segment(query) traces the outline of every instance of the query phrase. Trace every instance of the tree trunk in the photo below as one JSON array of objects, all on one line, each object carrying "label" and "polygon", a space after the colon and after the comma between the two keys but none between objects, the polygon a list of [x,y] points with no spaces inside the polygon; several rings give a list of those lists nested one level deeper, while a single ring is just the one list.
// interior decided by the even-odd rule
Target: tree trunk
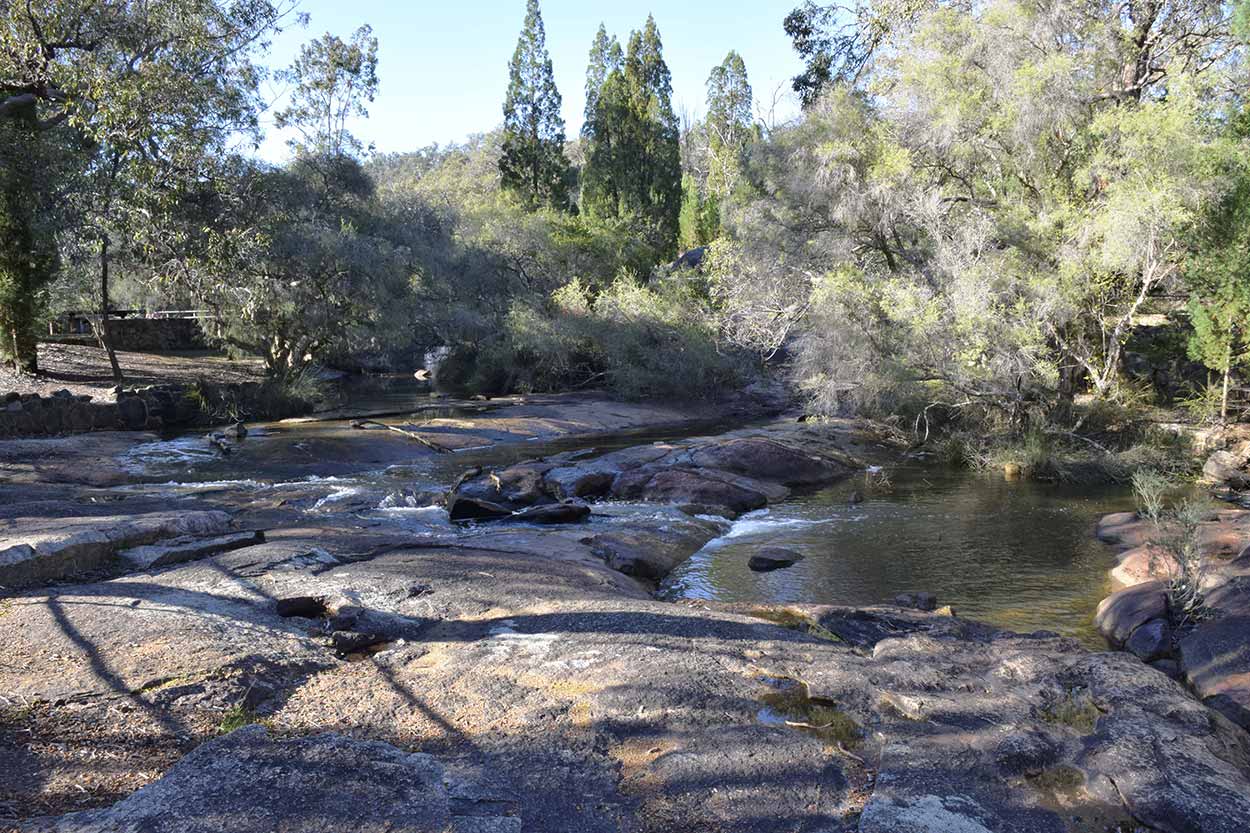
[{"label": "tree trunk", "polygon": [[1230,381],[1232,345],[1230,340],[1226,354],[1223,378],[1220,417],[1221,424],[1226,423],[1227,419],[1227,411]]},{"label": "tree trunk", "polygon": [[104,233],[101,237],[100,266],[100,295],[101,301],[100,324],[98,328],[97,336],[108,357],[111,367],[114,380],[120,385],[124,380],[123,374],[118,362],[114,348],[111,334],[109,302],[109,266],[108,237]]}]

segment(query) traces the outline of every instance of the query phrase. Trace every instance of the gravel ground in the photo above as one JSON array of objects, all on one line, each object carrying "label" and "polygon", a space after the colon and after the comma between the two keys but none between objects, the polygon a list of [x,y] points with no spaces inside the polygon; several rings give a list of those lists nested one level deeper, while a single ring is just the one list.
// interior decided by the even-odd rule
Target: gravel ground
[{"label": "gravel ground", "polygon": [[[39,348],[39,375],[16,374],[11,367],[0,367],[0,393],[11,391],[48,395],[57,390],[68,389],[71,393],[102,397],[115,385],[106,353],[99,346],[78,344],[40,343]],[[260,360],[232,361],[220,354],[209,352],[192,352],[164,354],[125,352],[118,351],[117,355],[128,386],[186,381],[207,378],[219,383],[232,383],[263,379],[263,364]]]}]

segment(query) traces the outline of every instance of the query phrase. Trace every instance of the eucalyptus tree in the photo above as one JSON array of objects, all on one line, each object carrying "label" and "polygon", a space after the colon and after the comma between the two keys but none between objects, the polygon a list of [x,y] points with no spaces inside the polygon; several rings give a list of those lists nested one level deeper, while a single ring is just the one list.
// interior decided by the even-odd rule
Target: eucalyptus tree
[{"label": "eucalyptus tree", "polygon": [[113,242],[134,239],[174,191],[176,181],[197,176],[205,157],[218,153],[236,137],[256,131],[258,71],[251,61],[256,51],[290,11],[290,6],[268,0],[163,0],[147,3],[106,3],[95,0],[48,0],[39,4],[11,2],[0,3],[0,119],[34,108],[31,124],[44,135],[66,127],[79,133],[83,176],[72,196],[72,233],[95,240],[98,258],[100,312],[98,333],[108,352],[115,378],[122,376],[110,339],[109,270]]},{"label": "eucalyptus tree", "polygon": [[364,149],[363,143],[348,130],[349,120],[368,116],[366,105],[374,100],[378,84],[377,67],[378,41],[369,25],[363,25],[357,29],[347,42],[329,32],[301,47],[300,54],[292,65],[277,75],[293,87],[289,104],[274,116],[278,128],[293,127],[300,136],[290,143],[300,154],[329,156],[356,155]]},{"label": "eucalyptus tree", "polygon": [[1101,396],[1116,396],[1123,345],[1152,297],[1178,283],[1190,231],[1206,206],[1228,187],[1220,162],[1230,152],[1217,127],[1244,85],[1242,55],[1229,36],[1226,8],[1213,3],[1036,6],[1010,0],[986,5],[864,5],[858,30],[826,30],[827,79],[810,99],[803,120],[752,151],[748,173],[756,191],[731,211],[732,239],[720,248],[718,292],[731,325],[746,339],[771,346],[800,334],[800,378],[820,404],[831,409],[873,402],[889,407],[940,401],[954,408],[999,410],[1019,421],[1068,414],[1073,394],[1084,384]]},{"label": "eucalyptus tree", "polygon": [[564,152],[565,134],[561,113],[561,97],[555,85],[552,62],[546,48],[544,27],[538,0],[528,0],[525,21],[509,66],[509,85],[503,108],[504,118],[504,137],[500,165],[502,187],[519,195],[523,203],[532,207],[544,205],[564,209],[568,204],[570,167]]}]

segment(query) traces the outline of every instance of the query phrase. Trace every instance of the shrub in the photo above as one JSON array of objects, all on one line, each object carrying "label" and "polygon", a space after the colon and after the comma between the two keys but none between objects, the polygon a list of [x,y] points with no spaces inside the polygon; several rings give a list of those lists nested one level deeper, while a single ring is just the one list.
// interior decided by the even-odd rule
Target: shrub
[{"label": "shrub", "polygon": [[1164,498],[1171,486],[1167,478],[1153,469],[1139,469],[1132,474],[1131,483],[1137,507],[1137,512],[1140,517],[1150,520],[1157,530],[1164,508]]}]

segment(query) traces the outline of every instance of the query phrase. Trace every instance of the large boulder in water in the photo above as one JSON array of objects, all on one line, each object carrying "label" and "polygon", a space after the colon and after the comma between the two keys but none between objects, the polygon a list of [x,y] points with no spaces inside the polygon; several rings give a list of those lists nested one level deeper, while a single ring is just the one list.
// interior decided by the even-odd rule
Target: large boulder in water
[{"label": "large boulder in water", "polygon": [[843,463],[793,447],[766,437],[744,437],[698,446],[689,453],[690,462],[697,467],[718,469],[788,486],[814,485],[832,482],[850,474],[852,469]]},{"label": "large boulder in water", "polygon": [[771,499],[782,499],[785,494],[784,488],[779,493],[774,486],[712,470],[677,468],[658,469],[651,467],[645,467],[620,474],[614,482],[611,493],[615,498],[675,504],[699,504],[725,507],[733,512],[740,513],[765,507]]}]

